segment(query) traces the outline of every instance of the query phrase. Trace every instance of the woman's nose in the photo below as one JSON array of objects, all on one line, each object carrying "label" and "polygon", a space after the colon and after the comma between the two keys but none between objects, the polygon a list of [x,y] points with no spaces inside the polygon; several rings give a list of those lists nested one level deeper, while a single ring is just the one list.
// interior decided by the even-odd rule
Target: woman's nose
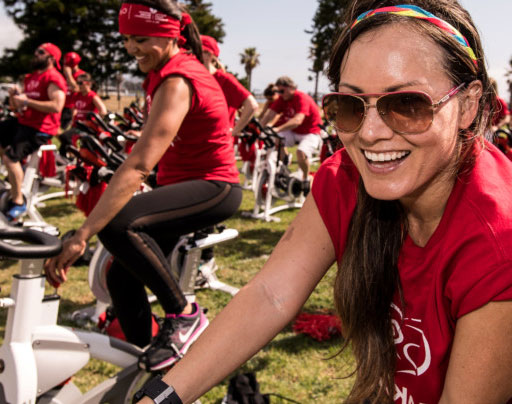
[{"label": "woman's nose", "polygon": [[394,133],[385,123],[379,113],[374,103],[373,105],[367,105],[366,114],[364,120],[358,132],[358,135],[361,139],[370,144],[382,139],[388,139],[392,137]]}]

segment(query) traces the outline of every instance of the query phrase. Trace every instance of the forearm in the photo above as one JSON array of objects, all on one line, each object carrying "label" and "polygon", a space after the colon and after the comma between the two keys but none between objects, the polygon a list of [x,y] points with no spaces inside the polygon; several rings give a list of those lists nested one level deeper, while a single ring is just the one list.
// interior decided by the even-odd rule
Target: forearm
[{"label": "forearm", "polygon": [[254,115],[258,109],[258,105],[256,101],[253,96],[249,96],[243,103],[241,111],[240,116],[232,131],[234,136],[238,136],[246,126]]},{"label": "forearm", "polygon": [[283,131],[292,130],[298,127],[303,122],[301,121],[300,121],[296,118],[292,118],[283,124],[273,129],[278,133]]},{"label": "forearm", "polygon": [[281,330],[290,322],[302,305],[304,301],[282,301],[283,295],[275,296],[262,280],[255,280],[237,294],[231,303],[215,318],[199,340],[195,343],[184,359],[178,363],[163,380],[174,386],[184,403],[191,403],[221,381],[255,354],[264,346]]}]

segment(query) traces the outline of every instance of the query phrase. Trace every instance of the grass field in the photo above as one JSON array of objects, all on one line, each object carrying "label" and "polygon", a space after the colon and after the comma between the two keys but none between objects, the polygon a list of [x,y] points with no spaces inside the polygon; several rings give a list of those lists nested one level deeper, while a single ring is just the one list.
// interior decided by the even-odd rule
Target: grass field
[{"label": "grass field", "polygon": [[[267,346],[238,371],[255,371],[263,393],[274,393],[294,400],[300,403],[340,403],[346,396],[353,380],[341,377],[348,374],[353,362],[349,352],[331,358],[339,351],[341,340],[336,339],[325,342],[317,342],[308,336],[295,334],[289,325]],[[254,199],[251,192],[244,190],[244,200],[238,213],[226,222],[227,226],[239,230],[239,237],[215,248],[216,261],[219,265],[218,278],[240,288],[261,268],[286,228],[298,212],[291,209],[277,214],[281,219],[280,223],[259,221],[243,217],[241,212],[252,210]],[[87,283],[87,267],[73,267],[70,273],[70,280],[58,290],[62,297],[60,319],[64,322],[66,315],[77,309],[93,304],[94,300]],[[62,234],[79,226],[83,220],[83,215],[75,208],[73,200],[64,198],[49,201],[40,211],[48,222],[58,227]],[[307,312],[332,310],[332,285],[336,268],[331,268],[302,309]],[[82,390],[86,390],[99,381],[114,374],[118,369],[97,361],[91,361],[89,365],[74,377],[74,381]],[[208,316],[211,320],[229,301],[230,296],[224,293],[208,290],[202,290],[197,293],[198,302],[208,310]],[[16,263],[12,261],[0,261],[0,284],[2,296],[9,296],[11,278],[16,269]],[[203,404],[219,404],[227,389],[227,380],[201,398]],[[0,311],[0,325],[5,323],[5,311]],[[154,312],[161,314],[161,308],[155,303]],[[274,398],[272,403],[287,402]]]}]

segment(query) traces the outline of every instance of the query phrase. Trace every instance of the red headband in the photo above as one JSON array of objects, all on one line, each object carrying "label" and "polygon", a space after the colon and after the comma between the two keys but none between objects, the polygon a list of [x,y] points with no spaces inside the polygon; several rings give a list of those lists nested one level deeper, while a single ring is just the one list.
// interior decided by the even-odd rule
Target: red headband
[{"label": "red headband", "polygon": [[179,20],[169,16],[155,9],[144,5],[123,3],[119,13],[119,32],[126,35],[160,37],[179,38],[182,30],[187,25],[191,23],[191,17],[187,14],[182,12],[182,18],[181,23]]}]

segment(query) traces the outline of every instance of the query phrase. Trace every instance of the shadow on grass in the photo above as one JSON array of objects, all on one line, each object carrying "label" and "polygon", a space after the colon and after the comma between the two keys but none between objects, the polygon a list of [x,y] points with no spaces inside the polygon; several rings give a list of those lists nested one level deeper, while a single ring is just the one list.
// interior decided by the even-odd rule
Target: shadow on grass
[{"label": "shadow on grass", "polygon": [[40,208],[40,212],[43,217],[53,217],[57,218],[66,217],[75,213],[76,213],[76,207],[67,201],[56,204],[48,205],[42,208]]},{"label": "shadow on grass", "polygon": [[244,230],[240,231],[237,238],[222,246],[222,250],[224,254],[229,256],[231,255],[242,256],[245,258],[256,258],[266,254],[270,254],[282,236],[283,232],[264,228],[257,228],[259,229]]},{"label": "shadow on grass", "polygon": [[276,340],[273,340],[267,347],[291,354],[295,354],[302,351],[318,351],[319,349],[324,350],[328,348],[337,346],[340,347],[343,341],[341,337],[332,338],[325,341],[318,341],[304,334],[298,334]]}]

